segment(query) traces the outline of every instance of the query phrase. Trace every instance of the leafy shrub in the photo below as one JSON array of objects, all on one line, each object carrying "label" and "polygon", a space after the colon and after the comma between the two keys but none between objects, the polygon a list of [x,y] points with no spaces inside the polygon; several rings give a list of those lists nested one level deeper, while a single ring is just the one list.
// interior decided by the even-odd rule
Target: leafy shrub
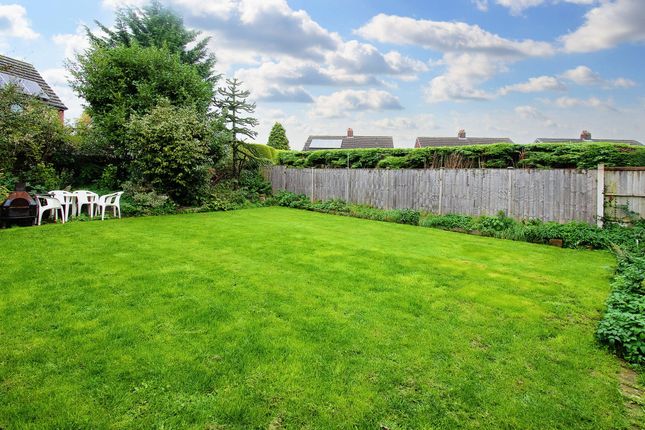
[{"label": "leafy shrub", "polygon": [[627,360],[639,364],[645,364],[645,255],[640,257],[629,253],[619,256],[619,262],[616,275],[612,283],[612,292],[607,302],[607,310],[597,329],[596,335],[599,341],[605,344],[613,351]]},{"label": "leafy shrub", "polygon": [[420,224],[421,226],[438,228],[450,230],[453,229],[461,229],[467,231],[474,230],[476,229],[474,219],[471,217],[463,215],[451,214],[446,215],[429,215],[421,220]]},{"label": "leafy shrub", "polygon": [[295,167],[314,167],[341,168],[349,166],[353,168],[388,168],[392,169],[407,168],[501,168],[512,167],[535,168],[577,168],[582,169],[595,168],[600,162],[610,166],[645,166],[645,147],[639,146],[594,142],[595,143],[505,144],[415,148],[331,150],[311,151],[279,151],[278,156],[278,164]]},{"label": "leafy shrub", "polygon": [[214,138],[213,131],[210,127],[208,121],[193,108],[178,108],[171,106],[168,101],[163,101],[148,114],[133,117],[127,126],[127,140],[130,153],[133,160],[131,166],[133,178],[138,182],[150,184],[156,193],[169,195],[173,200],[180,204],[190,205],[200,201],[201,197],[205,195],[208,179],[208,142]]},{"label": "leafy shrub", "polygon": [[105,167],[97,184],[98,187],[106,189],[116,189],[119,187],[118,174],[117,176],[118,171],[117,166],[110,164]]},{"label": "leafy shrub", "polygon": [[148,187],[138,185],[128,181],[123,184],[124,193],[121,199],[121,206],[122,214],[126,216],[162,215],[175,213],[177,209],[176,204],[166,195],[159,194]]},{"label": "leafy shrub", "polygon": [[240,175],[239,183],[239,187],[243,189],[246,193],[246,198],[255,201],[261,196],[266,196],[272,194],[272,187],[270,182],[269,182],[260,174],[258,170],[243,170]]}]

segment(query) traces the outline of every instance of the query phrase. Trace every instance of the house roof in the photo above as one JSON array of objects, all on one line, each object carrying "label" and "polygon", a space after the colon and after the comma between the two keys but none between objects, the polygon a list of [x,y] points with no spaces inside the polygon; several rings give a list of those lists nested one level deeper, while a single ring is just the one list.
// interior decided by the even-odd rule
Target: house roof
[{"label": "house roof", "polygon": [[640,142],[635,140],[611,139],[591,139],[585,140],[578,138],[537,138],[533,143],[573,143],[596,142],[606,142],[619,144],[638,145],[644,145]]},{"label": "house roof", "polygon": [[60,110],[67,110],[67,108],[53,90],[38,72],[33,65],[25,62],[1,55],[0,56],[0,72],[18,78],[32,81],[38,84],[47,97],[48,98],[41,98],[45,103]]},{"label": "house roof", "polygon": [[[303,151],[309,151],[329,149],[349,149],[370,148],[394,148],[392,136],[355,136],[351,137],[343,136],[309,136],[303,148]],[[311,146],[312,140],[318,141],[318,146],[314,148],[309,146]],[[329,148],[324,148],[324,142],[319,141],[330,141]],[[340,148],[333,142],[337,142],[341,141]]]},{"label": "house roof", "polygon": [[461,138],[457,137],[417,137],[415,144],[415,146],[420,147],[458,146],[475,145],[484,145],[500,143],[515,143],[509,138],[504,137],[496,138],[472,137]]}]

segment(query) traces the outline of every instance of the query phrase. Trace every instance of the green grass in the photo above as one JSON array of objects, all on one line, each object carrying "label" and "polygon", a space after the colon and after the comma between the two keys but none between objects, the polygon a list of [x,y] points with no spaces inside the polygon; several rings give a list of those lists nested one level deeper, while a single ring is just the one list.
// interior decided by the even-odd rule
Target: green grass
[{"label": "green grass", "polygon": [[111,428],[278,429],[282,428],[435,429],[470,428],[505,429],[615,429],[627,426],[617,379],[619,362],[595,344],[593,334],[607,295],[614,262],[607,252],[577,251],[281,208],[265,208],[229,212],[76,223],[0,231],[0,428]]}]

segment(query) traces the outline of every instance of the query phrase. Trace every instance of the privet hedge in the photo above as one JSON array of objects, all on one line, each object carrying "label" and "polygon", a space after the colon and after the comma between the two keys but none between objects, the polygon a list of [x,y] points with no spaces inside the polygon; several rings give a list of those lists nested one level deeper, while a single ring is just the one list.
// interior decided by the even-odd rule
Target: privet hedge
[{"label": "privet hedge", "polygon": [[444,147],[377,149],[331,150],[309,151],[280,151],[278,155],[278,164],[294,167],[357,168],[388,168],[392,169],[407,168],[504,168],[508,167],[529,168],[575,168],[584,169],[595,168],[600,162],[610,166],[645,166],[645,146],[623,145],[595,142],[575,144],[566,143],[558,144],[503,144]]}]

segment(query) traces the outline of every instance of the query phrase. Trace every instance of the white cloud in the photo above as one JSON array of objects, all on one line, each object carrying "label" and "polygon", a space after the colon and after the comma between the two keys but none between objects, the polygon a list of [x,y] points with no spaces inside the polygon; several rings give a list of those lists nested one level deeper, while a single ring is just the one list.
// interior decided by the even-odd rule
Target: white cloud
[{"label": "white cloud", "polygon": [[490,99],[495,96],[477,87],[497,74],[506,71],[509,64],[526,58],[547,56],[554,53],[554,49],[549,43],[531,40],[515,40],[507,39],[487,31],[478,26],[460,22],[449,22],[413,19],[413,18],[381,14],[374,17],[365,25],[355,32],[368,39],[386,43],[418,46],[443,53],[442,59],[434,64],[445,68],[444,73],[432,79],[424,90],[426,101],[435,102],[454,100],[483,100]]},{"label": "white cloud", "polygon": [[509,9],[512,15],[519,15],[525,10],[529,8],[539,6],[546,3],[555,4],[564,2],[565,3],[569,3],[581,5],[590,5],[595,3],[599,0],[553,0],[549,1],[545,0],[495,0],[498,5],[505,7]]},{"label": "white cloud", "polygon": [[591,52],[611,48],[622,43],[645,43],[645,8],[642,0],[605,0],[599,6],[592,9],[585,15],[585,21],[583,25],[573,32],[561,37],[565,52]]},{"label": "white cloud", "polygon": [[557,127],[557,124],[553,120],[543,113],[534,107],[527,105],[522,106],[517,106],[514,110],[517,115],[521,118],[531,120],[538,121],[542,126],[551,128],[552,127]]},{"label": "white cloud", "polygon": [[636,83],[632,80],[625,78],[618,78],[611,80],[606,80],[587,66],[582,65],[572,69],[565,71],[562,75],[563,78],[575,83],[575,84],[587,86],[599,85],[609,89],[610,88],[630,88],[636,86]]},{"label": "white cloud", "polygon": [[372,111],[399,110],[403,109],[398,98],[386,91],[370,89],[372,90],[344,90],[336,92],[326,96],[320,96],[315,99],[315,104],[309,115],[313,117],[332,118],[337,118],[342,117],[346,112],[361,111]]},{"label": "white cloud", "polygon": [[531,77],[527,82],[510,85],[504,87],[499,90],[500,95],[505,95],[512,92],[530,93],[548,91],[562,91],[566,90],[566,86],[556,78],[551,76]]},{"label": "white cloud", "polygon": [[475,4],[476,8],[480,11],[484,12],[488,11],[488,0],[472,0],[473,4]]},{"label": "white cloud", "polygon": [[412,45],[443,52],[470,52],[485,53],[499,57],[538,57],[552,54],[555,50],[549,43],[530,40],[510,40],[484,30],[480,26],[459,22],[453,22],[422,20],[407,17],[379,14],[362,27],[356,30],[357,34],[367,39],[387,43],[403,45]]},{"label": "white cloud", "polygon": [[124,7],[140,7],[144,6],[149,3],[149,0],[102,0],[102,5],[107,8],[114,9]]},{"label": "white cloud", "polygon": [[585,99],[578,98],[572,97],[561,97],[551,102],[556,106],[562,108],[583,107],[602,108],[610,110],[616,110],[611,100],[602,100],[596,97],[592,97]]},{"label": "white cloud", "polygon": [[27,16],[27,11],[23,6],[16,4],[0,4],[0,46],[4,46],[8,43],[8,39],[13,38],[29,40],[33,40],[39,37],[39,34],[33,30]]},{"label": "white cloud", "polygon": [[64,56],[69,60],[74,58],[77,53],[81,53],[91,45],[85,33],[85,29],[83,25],[79,25],[77,28],[75,33],[65,34],[57,34],[52,36],[52,40],[55,44],[64,48]]}]

